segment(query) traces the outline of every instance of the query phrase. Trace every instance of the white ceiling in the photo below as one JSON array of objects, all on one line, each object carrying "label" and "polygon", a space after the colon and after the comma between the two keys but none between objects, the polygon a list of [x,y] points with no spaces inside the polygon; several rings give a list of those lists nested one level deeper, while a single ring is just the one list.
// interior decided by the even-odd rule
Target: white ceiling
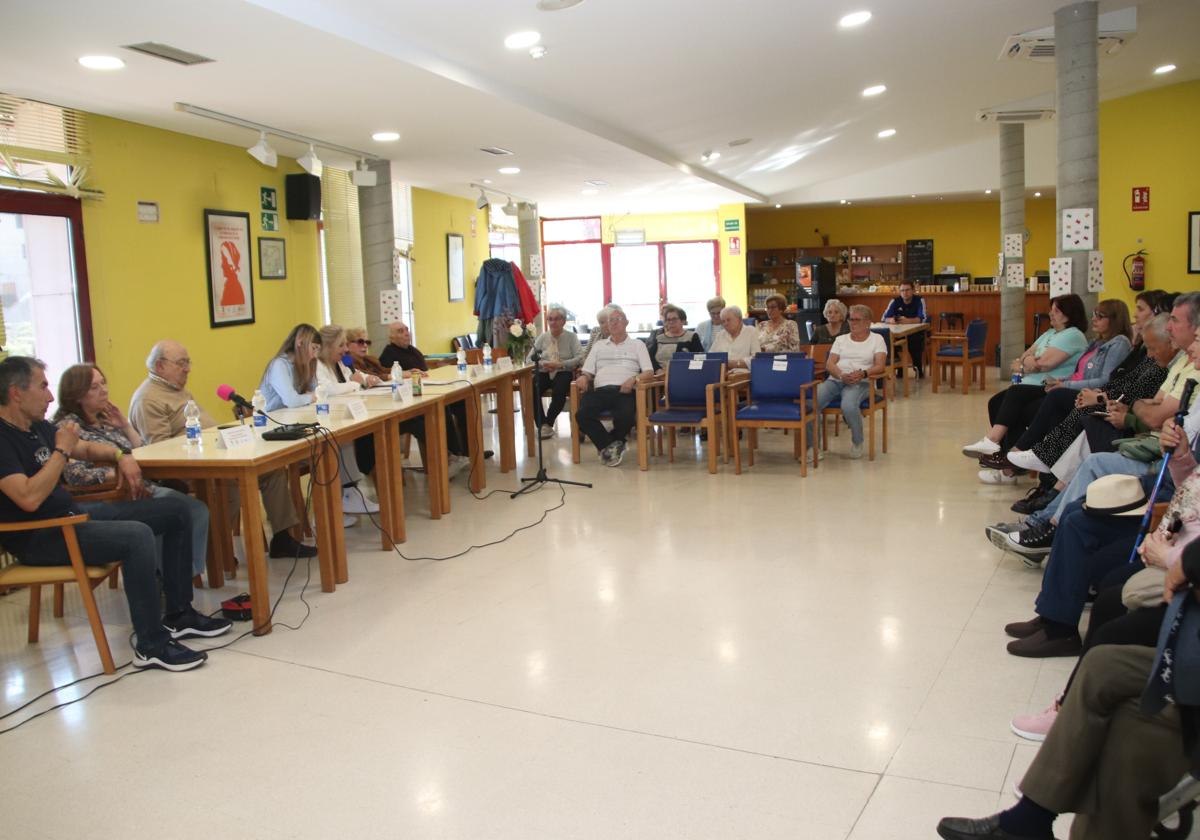
[{"label": "white ceiling", "polygon": [[[717,3],[712,0],[586,0],[571,10],[538,12],[534,0],[338,0],[208,0],[201,4],[172,0],[44,0],[5,9],[6,48],[0,52],[0,90],[249,147],[254,133],[176,112],[173,103],[187,102],[390,158],[397,177],[423,187],[468,196],[468,182],[491,178],[496,189],[536,199],[543,216],[704,209],[758,195],[783,204],[970,193],[999,185],[996,127],[974,121],[977,109],[1053,95],[1054,64],[996,60],[1005,36],[1050,25],[1058,3],[1044,0],[866,0]],[[1200,77],[1200,1],[1146,0],[1137,4],[1138,33],[1118,54],[1100,58],[1102,99]],[[1054,184],[1054,122],[1029,127],[1027,181],[1036,187]],[[120,49],[149,39],[216,58],[213,64],[182,67]],[[503,36],[521,29],[538,29],[549,52],[540,62],[503,48]],[[128,66],[111,74],[84,70],[75,59],[90,52],[120,55]],[[860,7],[875,14],[865,27],[841,32],[837,18]],[[401,143],[377,144],[369,136],[382,128],[402,131]],[[610,183],[597,197],[579,195],[587,178]],[[889,86],[884,96],[864,101],[859,91],[876,82]],[[477,150],[486,144],[512,149],[513,158],[495,158]],[[706,169],[698,156],[709,148],[723,155]],[[1171,61],[1179,70],[1156,78],[1152,68]],[[284,154],[300,155],[304,148],[281,141],[275,144]],[[1101,12],[1129,6],[1131,1],[1103,0]],[[515,177],[495,173],[505,163],[523,168]],[[875,137],[886,126],[899,132],[887,141]],[[735,149],[727,144],[741,136],[754,139]]]}]

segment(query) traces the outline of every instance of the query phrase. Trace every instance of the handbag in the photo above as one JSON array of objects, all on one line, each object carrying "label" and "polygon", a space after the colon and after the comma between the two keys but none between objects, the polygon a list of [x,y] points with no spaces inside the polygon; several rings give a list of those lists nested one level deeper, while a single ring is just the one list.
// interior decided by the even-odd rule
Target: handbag
[{"label": "handbag", "polygon": [[1133,610],[1154,607],[1161,604],[1164,588],[1166,573],[1163,569],[1156,567],[1147,567],[1133,575],[1123,584],[1121,595],[1122,604],[1128,609]]},{"label": "handbag", "polygon": [[1163,456],[1157,432],[1151,432],[1131,438],[1126,438],[1115,441],[1116,450],[1123,456],[1141,462],[1150,463],[1160,460]]}]

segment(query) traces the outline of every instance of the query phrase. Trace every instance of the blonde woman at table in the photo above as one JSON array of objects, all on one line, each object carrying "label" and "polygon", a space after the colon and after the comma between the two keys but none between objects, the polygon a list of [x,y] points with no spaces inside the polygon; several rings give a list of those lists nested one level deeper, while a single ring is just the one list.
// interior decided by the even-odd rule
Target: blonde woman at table
[{"label": "blonde woman at table", "polygon": [[848,309],[844,303],[837,299],[831,299],[825,303],[823,313],[827,323],[815,327],[813,338],[813,344],[832,344],[837,337],[849,333],[849,327],[847,320]]},{"label": "blonde woman at table", "polygon": [[787,300],[782,294],[772,294],[765,301],[768,319],[757,324],[756,328],[761,352],[781,353],[799,351],[800,347],[799,331],[796,322],[785,317]]},{"label": "blonde woman at table", "polygon": [[[320,329],[321,344],[316,367],[317,385],[325,387],[329,395],[347,395],[378,385],[381,380],[375,376],[352,370],[342,361],[348,349],[345,330],[339,325],[329,324]],[[341,446],[342,455],[340,469],[343,491],[343,511],[345,515],[375,513],[380,509],[369,495],[356,489],[366,476],[373,472],[375,465],[374,436],[368,435],[354,439],[353,444]]]}]

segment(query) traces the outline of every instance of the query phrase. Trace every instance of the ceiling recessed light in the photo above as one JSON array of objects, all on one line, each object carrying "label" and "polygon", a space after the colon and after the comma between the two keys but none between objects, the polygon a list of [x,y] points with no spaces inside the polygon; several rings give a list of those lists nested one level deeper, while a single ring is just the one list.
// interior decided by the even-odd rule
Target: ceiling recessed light
[{"label": "ceiling recessed light", "polygon": [[1154,75],[1163,75],[1171,72],[1176,69],[1176,65],[1172,64],[1165,64],[1158,67],[1154,70]]},{"label": "ceiling recessed light", "polygon": [[529,54],[532,59],[537,60],[543,58],[547,53],[546,47],[541,45],[537,45],[529,49]]},{"label": "ceiling recessed light", "polygon": [[372,134],[372,139],[377,142],[391,142],[398,141],[401,135],[397,132],[391,131],[383,131]]},{"label": "ceiling recessed light", "polygon": [[917,196],[916,194],[912,194],[911,193],[910,198],[914,199],[918,197]]},{"label": "ceiling recessed light", "polygon": [[573,7],[580,4],[583,0],[538,0],[536,7],[542,11],[557,11]]},{"label": "ceiling recessed light", "polygon": [[867,97],[873,97],[884,93],[887,89],[886,85],[879,84],[877,85],[869,86],[862,91],[862,96]]},{"label": "ceiling recessed light", "polygon": [[588,188],[581,190],[581,195],[588,196],[593,196],[598,194],[599,190],[595,188]]},{"label": "ceiling recessed light", "polygon": [[878,132],[877,137],[884,139],[892,137],[896,134],[896,129],[892,128],[888,128]]},{"label": "ceiling recessed light", "polygon": [[839,203],[843,205],[847,204],[847,200],[845,199],[841,199]]},{"label": "ceiling recessed light", "polygon": [[1040,191],[1039,192],[1035,192],[1034,195],[1035,198],[1040,198],[1042,194]]},{"label": "ceiling recessed light", "polygon": [[871,12],[863,10],[851,13],[844,16],[840,19],[838,24],[840,28],[853,28],[864,24],[870,20],[872,16]]},{"label": "ceiling recessed light", "polygon": [[721,157],[721,153],[714,151],[710,150],[705,152],[701,156],[701,161],[706,162],[710,162],[715,160]]},{"label": "ceiling recessed light", "polygon": [[985,189],[985,195],[989,195],[992,194],[993,190],[991,189]]},{"label": "ceiling recessed light", "polygon": [[515,50],[520,49],[526,49],[538,44],[541,38],[540,32],[532,31],[522,31],[511,34],[505,38],[504,44],[507,48]]},{"label": "ceiling recessed light", "polygon": [[781,203],[777,203],[774,205],[776,209],[778,209],[782,208],[782,204]]},{"label": "ceiling recessed light", "polygon": [[607,181],[596,179],[591,179],[584,182],[591,187],[601,188],[609,186]]},{"label": "ceiling recessed light", "polygon": [[483,184],[490,184],[492,183],[492,179],[488,178],[481,179]]},{"label": "ceiling recessed light", "polygon": [[85,68],[95,70],[114,70],[123,68],[125,65],[124,61],[114,56],[100,55],[87,55],[79,58],[78,63]]},{"label": "ceiling recessed light", "polygon": [[508,175],[512,175],[519,174],[521,170],[519,167],[511,166],[509,167],[503,167],[497,170],[501,174]]},{"label": "ceiling recessed light", "polygon": [[745,137],[747,138],[741,138],[730,141],[728,145],[731,147],[736,147],[744,145],[750,143],[752,140],[752,138]]}]

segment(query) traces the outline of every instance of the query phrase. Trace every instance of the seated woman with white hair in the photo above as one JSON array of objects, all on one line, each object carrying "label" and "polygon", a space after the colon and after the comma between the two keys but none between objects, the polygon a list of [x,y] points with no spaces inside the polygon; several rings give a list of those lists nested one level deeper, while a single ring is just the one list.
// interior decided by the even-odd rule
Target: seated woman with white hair
[{"label": "seated woman with white hair", "polygon": [[848,334],[850,330],[847,320],[848,310],[846,304],[835,298],[827,301],[824,307],[823,313],[827,323],[816,326],[812,338],[813,344],[832,344],[838,336]]},{"label": "seated woman with white hair", "polygon": [[[346,330],[338,324],[329,324],[320,328],[321,345],[317,355],[316,372],[317,386],[324,386],[329,396],[350,394],[380,384],[380,377],[354,370],[346,364],[344,358],[348,353]],[[355,439],[352,445],[343,445],[340,471],[343,489],[343,511],[347,518],[344,523],[348,526],[355,523],[349,515],[379,512],[379,506],[356,489],[363,476],[373,471],[375,463],[375,450],[373,438],[367,435]]]},{"label": "seated woman with white hair", "polygon": [[[870,308],[862,304],[849,307],[850,334],[840,336],[835,339],[826,363],[827,379],[817,387],[817,415],[835,398],[840,396],[841,411],[851,432],[851,447],[849,458],[861,458],[863,450],[863,422],[860,403],[867,398],[871,382],[869,377],[886,371],[887,347],[882,337],[870,330],[873,316]],[[814,436],[812,445],[818,445]]]},{"label": "seated woman with white hair", "polygon": [[721,319],[724,329],[714,337],[710,352],[727,352],[729,360],[728,368],[748,368],[750,359],[761,350],[757,330],[744,328],[742,309],[736,306],[727,306],[721,313]]}]

